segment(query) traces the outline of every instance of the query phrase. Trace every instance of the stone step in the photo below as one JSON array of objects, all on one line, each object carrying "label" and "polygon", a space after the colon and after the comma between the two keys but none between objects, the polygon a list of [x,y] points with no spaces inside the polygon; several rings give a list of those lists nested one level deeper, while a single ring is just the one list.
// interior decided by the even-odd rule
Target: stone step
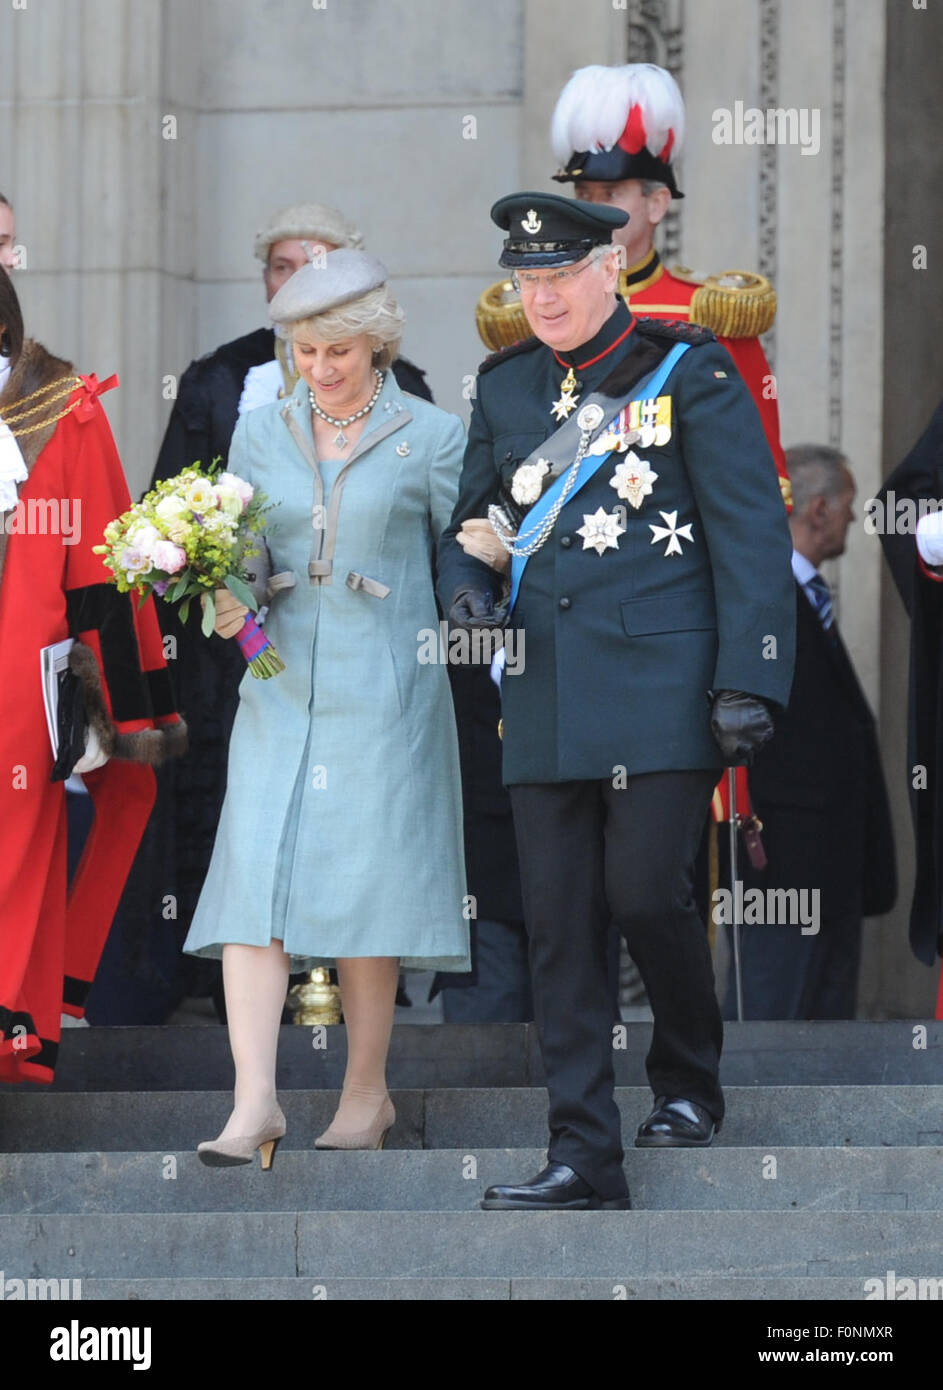
[{"label": "stone step", "polygon": [[675,1276],[670,1278],[624,1279],[618,1283],[604,1278],[383,1278],[333,1278],[319,1283],[307,1278],[193,1278],[89,1279],[80,1281],[82,1302],[102,1300],[239,1301],[487,1301],[510,1300],[625,1301],[696,1300],[725,1301],[813,1300],[817,1302],[862,1300],[861,1277],[754,1278],[692,1277]]},{"label": "stone step", "polygon": [[[943,1085],[728,1087],[727,1116],[715,1144],[721,1147],[762,1145],[813,1146],[943,1146]],[[231,1110],[231,1092],[31,1092],[22,1089],[0,1093],[0,1144],[7,1152],[78,1151],[176,1151],[193,1149],[199,1141],[219,1134]],[[547,1143],[546,1092],[539,1088],[393,1090],[398,1120],[386,1143],[393,1149],[541,1148]],[[337,1102],[337,1091],[288,1089],[279,1094],[289,1128],[281,1150],[309,1148],[329,1123]],[[651,1110],[652,1096],[646,1087],[616,1089],[622,1113],[624,1144],[631,1146],[639,1124]]]},{"label": "stone step", "polygon": [[286,1213],[244,1210],[233,1212],[115,1213],[106,1220],[96,1213],[0,1216],[0,1237],[5,1279],[28,1276],[60,1279],[307,1278],[326,1287],[332,1279],[392,1279],[402,1277],[437,1279],[591,1278],[628,1286],[638,1280],[708,1278],[791,1279],[807,1277],[861,1279],[863,1298],[867,1280],[884,1282],[890,1270],[900,1277],[943,1278],[943,1212],[860,1211],[851,1220],[846,1212],[816,1211],[445,1212],[337,1211]]},{"label": "stone step", "polygon": [[[356,1211],[474,1211],[488,1185],[521,1181],[542,1169],[546,1154],[538,1149],[503,1149],[354,1152],[285,1151],[279,1148],[272,1170],[262,1173],[258,1163],[225,1169],[207,1169],[193,1152],[21,1154],[3,1159],[0,1214],[237,1212]],[[628,1150],[624,1167],[636,1211],[920,1211],[943,1212],[943,1148],[718,1148],[709,1150]]]},{"label": "stone step", "polygon": [[[727,1024],[721,1077],[726,1085],[943,1084],[943,1020],[921,1024],[893,1020],[807,1023],[756,1022]],[[69,1028],[63,1033],[55,1090],[65,1091],[114,1090],[217,1090],[231,1088],[233,1074],[226,1029],[221,1025],[118,1028]],[[543,1083],[538,1044],[534,1025],[397,1025],[392,1036],[389,1083],[397,1088],[530,1086]],[[329,1028],[317,1036],[308,1028],[287,1025],[280,1030],[279,1085],[285,1089],[340,1088],[346,1057],[345,1029]],[[651,1024],[627,1023],[613,1053],[618,1085],[646,1085],[644,1059],[650,1043]]]}]

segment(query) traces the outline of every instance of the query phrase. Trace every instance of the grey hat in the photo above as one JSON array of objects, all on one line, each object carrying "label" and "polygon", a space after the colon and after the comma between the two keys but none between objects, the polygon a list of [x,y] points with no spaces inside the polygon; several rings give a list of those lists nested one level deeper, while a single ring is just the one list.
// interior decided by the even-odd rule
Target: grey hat
[{"label": "grey hat", "polygon": [[266,223],[257,233],[254,242],[254,255],[266,264],[271,246],[278,241],[304,239],[327,242],[338,247],[360,248],[363,243],[363,236],[339,211],[331,207],[315,203],[303,203],[282,208],[271,214]]},{"label": "grey hat", "polygon": [[302,267],[290,277],[274,296],[269,305],[269,317],[276,323],[291,323],[327,312],[357,299],[386,283],[387,271],[380,261],[365,252],[343,248],[326,254],[320,264],[314,262]]}]

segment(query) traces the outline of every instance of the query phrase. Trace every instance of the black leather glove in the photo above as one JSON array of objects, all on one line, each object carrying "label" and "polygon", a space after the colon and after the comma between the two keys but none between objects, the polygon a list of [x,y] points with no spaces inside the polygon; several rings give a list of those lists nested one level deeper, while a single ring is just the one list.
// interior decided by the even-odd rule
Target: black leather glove
[{"label": "black leather glove", "polygon": [[464,587],[457,590],[453,596],[449,614],[449,621],[452,627],[467,630],[500,628],[504,625],[506,614],[502,611],[496,611],[492,593],[488,590],[470,587]]},{"label": "black leather glove", "polygon": [[774,721],[765,702],[753,695],[732,691],[714,692],[711,716],[711,729],[726,766],[750,765],[756,753],[774,734]]}]

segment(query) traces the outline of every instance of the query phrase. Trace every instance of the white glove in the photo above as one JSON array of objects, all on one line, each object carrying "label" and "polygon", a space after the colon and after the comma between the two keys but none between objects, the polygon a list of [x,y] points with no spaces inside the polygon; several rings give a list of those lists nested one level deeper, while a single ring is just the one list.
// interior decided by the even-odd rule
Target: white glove
[{"label": "white glove", "polygon": [[466,553],[482,561],[500,573],[506,572],[510,564],[510,556],[498,539],[488,519],[475,518],[466,520],[456,535],[456,539]]},{"label": "white glove", "polygon": [[90,772],[104,765],[108,760],[108,756],[102,749],[96,730],[91,726],[87,726],[85,752],[73,768],[73,773],[80,774]]},{"label": "white glove", "polygon": [[918,520],[916,531],[916,542],[920,556],[928,566],[943,566],[943,509],[925,515]]}]

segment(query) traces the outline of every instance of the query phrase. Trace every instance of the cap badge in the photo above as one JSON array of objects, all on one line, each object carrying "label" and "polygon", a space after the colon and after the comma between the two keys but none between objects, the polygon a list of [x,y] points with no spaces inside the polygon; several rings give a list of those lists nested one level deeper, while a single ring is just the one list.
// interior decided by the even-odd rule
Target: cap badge
[{"label": "cap badge", "polygon": [[526,233],[533,234],[538,233],[542,226],[542,220],[537,217],[536,210],[530,209],[527,213],[526,217],[521,220],[521,226]]}]

